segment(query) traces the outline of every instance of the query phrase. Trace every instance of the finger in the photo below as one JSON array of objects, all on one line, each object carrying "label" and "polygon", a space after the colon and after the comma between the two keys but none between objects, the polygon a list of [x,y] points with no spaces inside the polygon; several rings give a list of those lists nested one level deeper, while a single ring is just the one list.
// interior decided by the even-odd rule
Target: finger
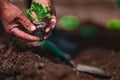
[{"label": "finger", "polygon": [[53,29],[55,28],[56,24],[57,21],[55,16],[54,15],[50,21],[50,28]]},{"label": "finger", "polygon": [[11,31],[11,35],[12,34],[16,36],[19,37],[28,41],[36,41],[40,40],[38,37],[30,35],[22,31],[17,28],[13,28]]},{"label": "finger", "polygon": [[48,34],[44,37],[44,41],[45,40],[50,36],[52,32],[48,32],[50,33]]},{"label": "finger", "polygon": [[49,28],[48,27],[45,31],[45,33],[49,33],[51,29]]},{"label": "finger", "polygon": [[48,28],[46,28],[45,32],[47,33],[51,31],[51,29],[54,29],[56,25],[56,17],[54,15],[50,21],[50,26],[49,24]]},{"label": "finger", "polygon": [[49,3],[50,5],[51,1],[52,0],[32,0],[43,5],[44,6],[48,6]]},{"label": "finger", "polygon": [[18,20],[18,22],[22,24],[28,31],[32,32],[36,30],[36,28],[32,23],[25,15],[21,15]]},{"label": "finger", "polygon": [[7,26],[5,30],[9,33],[10,33],[13,28],[19,26],[18,24],[11,24],[7,25],[4,26]]},{"label": "finger", "polygon": [[37,19],[37,17],[35,13],[36,12],[31,12],[32,15],[34,19],[32,22],[35,24],[37,24],[37,20],[36,22]]}]

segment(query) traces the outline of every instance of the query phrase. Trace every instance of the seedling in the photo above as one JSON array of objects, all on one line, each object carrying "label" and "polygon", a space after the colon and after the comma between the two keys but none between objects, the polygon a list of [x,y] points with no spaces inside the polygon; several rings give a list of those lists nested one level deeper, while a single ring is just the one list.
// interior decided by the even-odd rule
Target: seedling
[{"label": "seedling", "polygon": [[[34,2],[32,2],[32,7],[28,9],[27,8],[24,12],[24,14],[26,14],[29,19],[33,22],[35,23],[37,30],[33,32],[33,34],[43,39],[44,36],[48,34],[45,33],[45,30],[47,27],[49,23],[49,22],[46,23],[41,21],[45,19],[45,18],[49,19],[53,16],[50,14],[49,7],[50,9],[50,5],[46,6],[42,6],[42,4]],[[31,14],[34,13],[35,13],[36,17],[34,18],[35,17]]]},{"label": "seedling", "polygon": [[32,22],[34,19],[33,15],[32,14],[33,11],[36,15],[36,19],[35,20],[37,25],[42,19],[47,18],[49,18],[49,20],[52,16],[49,11],[50,5],[44,7],[43,5],[42,7],[42,4],[34,2],[32,2],[32,7],[28,9],[27,8],[24,12]]},{"label": "seedling", "polygon": [[96,27],[88,25],[89,26],[85,26],[80,28],[80,32],[79,33],[82,38],[93,38],[97,36],[98,31]]}]

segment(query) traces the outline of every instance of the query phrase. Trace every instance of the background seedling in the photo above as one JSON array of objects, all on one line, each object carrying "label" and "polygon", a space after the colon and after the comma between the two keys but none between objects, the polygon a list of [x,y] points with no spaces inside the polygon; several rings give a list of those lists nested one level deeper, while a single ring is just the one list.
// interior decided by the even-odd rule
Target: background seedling
[{"label": "background seedling", "polygon": [[108,29],[115,30],[120,30],[120,20],[116,19],[111,19],[113,20],[108,21],[107,26]]},{"label": "background seedling", "polygon": [[69,31],[73,30],[79,26],[79,19],[77,17],[73,16],[69,15],[71,16],[67,16],[60,18],[59,22],[62,28],[68,31]]},{"label": "background seedling", "polygon": [[97,36],[98,31],[96,27],[90,26],[85,26],[81,28],[80,29],[79,33],[82,38],[93,38]]}]

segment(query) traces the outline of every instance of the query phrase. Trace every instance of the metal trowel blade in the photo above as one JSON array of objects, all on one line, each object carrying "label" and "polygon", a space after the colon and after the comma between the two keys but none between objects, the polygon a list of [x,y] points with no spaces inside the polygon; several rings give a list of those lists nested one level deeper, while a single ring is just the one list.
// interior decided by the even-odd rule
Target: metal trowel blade
[{"label": "metal trowel blade", "polygon": [[88,73],[96,75],[102,75],[106,73],[102,70],[102,69],[91,66],[85,65],[81,64],[83,65],[79,64],[76,66],[77,71],[78,70],[79,71]]}]

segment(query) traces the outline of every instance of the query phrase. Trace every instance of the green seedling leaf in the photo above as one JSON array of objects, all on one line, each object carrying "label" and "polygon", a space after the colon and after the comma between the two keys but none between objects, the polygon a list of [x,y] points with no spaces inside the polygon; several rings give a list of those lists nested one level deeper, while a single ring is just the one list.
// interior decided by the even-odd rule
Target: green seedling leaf
[{"label": "green seedling leaf", "polygon": [[28,18],[32,21],[34,19],[32,15],[31,14],[31,10],[30,9],[26,9],[24,12],[24,14],[26,14]]},{"label": "green seedling leaf", "polygon": [[120,20],[116,19],[111,19],[113,20],[108,21],[107,28],[113,30],[120,30]]},{"label": "green seedling leaf", "polygon": [[66,17],[62,17],[59,21],[60,24],[62,28],[68,31],[72,31],[73,30],[79,26],[79,21],[77,17],[73,16],[64,16]]}]

